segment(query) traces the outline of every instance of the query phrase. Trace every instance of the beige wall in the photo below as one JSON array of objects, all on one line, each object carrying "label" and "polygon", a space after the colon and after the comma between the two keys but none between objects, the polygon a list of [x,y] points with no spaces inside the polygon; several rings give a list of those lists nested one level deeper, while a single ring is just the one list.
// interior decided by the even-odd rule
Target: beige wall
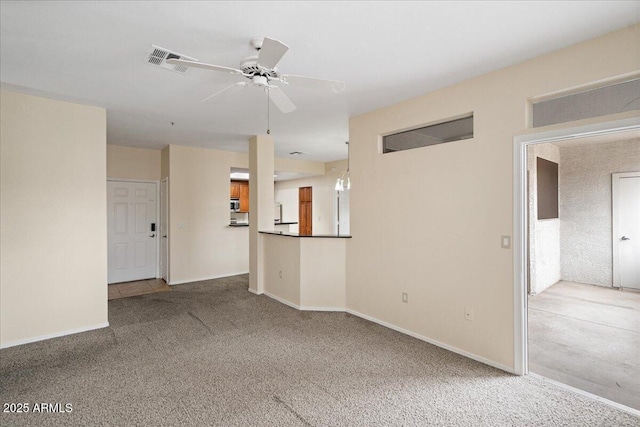
[{"label": "beige wall", "polygon": [[[249,272],[249,227],[229,227],[229,176],[231,167],[248,168],[248,154],[172,145],[161,150],[161,177],[169,176],[169,206],[170,283],[175,284],[245,273]],[[304,173],[314,173],[325,168],[323,163],[275,158],[275,170]]]},{"label": "beige wall", "polygon": [[313,310],[345,310],[346,278],[346,243],[348,239],[342,238],[298,238],[300,246],[300,305],[302,309]]},{"label": "beige wall", "polygon": [[262,234],[265,258],[264,267],[264,291],[267,295],[287,304],[303,310],[316,310],[345,311],[345,285],[346,279],[345,266],[346,244],[347,238],[303,238]]},{"label": "beige wall", "polygon": [[2,90],[1,94],[0,179],[0,343],[2,347],[95,328],[107,325],[106,160],[106,111],[102,109],[35,97]]},{"label": "beige wall", "polygon": [[[347,168],[347,160],[333,162],[327,163],[325,167],[326,174],[318,176],[275,182],[275,201],[282,203],[283,209],[283,222],[296,222],[299,220],[298,215],[298,191],[299,187],[304,187],[311,186],[313,199],[312,207],[313,221],[312,225],[314,234],[330,234],[334,233],[335,218],[335,208],[336,194],[335,185],[339,174]],[[298,232],[298,224],[290,226],[290,231],[294,232]]]},{"label": "beige wall", "polygon": [[174,284],[239,274],[248,273],[249,246],[248,227],[229,227],[229,176],[231,167],[245,167],[247,163],[247,154],[171,145],[169,151],[170,174],[169,179],[169,191],[170,283]]},{"label": "beige wall", "polygon": [[160,180],[161,174],[161,152],[157,150],[144,149],[112,145],[107,145],[107,178],[120,178],[142,180]]},{"label": "beige wall", "polygon": [[[640,25],[615,33],[351,119],[350,124],[351,165],[353,188],[351,195],[351,239],[347,244],[347,308],[435,341],[508,369],[514,368],[513,252],[500,247],[500,235],[513,235],[513,136],[526,130],[528,119],[528,98],[640,71]],[[380,154],[380,135],[453,117],[474,111],[475,135],[473,139],[389,154]],[[464,307],[474,308],[475,321],[464,319]],[[402,201],[407,207],[404,214],[391,201]],[[409,304],[401,303],[401,292],[409,292]]]},{"label": "beige wall", "polygon": [[301,238],[261,234],[262,242],[264,250],[264,291],[266,294],[290,305],[300,307],[300,273],[301,269],[300,248]]}]

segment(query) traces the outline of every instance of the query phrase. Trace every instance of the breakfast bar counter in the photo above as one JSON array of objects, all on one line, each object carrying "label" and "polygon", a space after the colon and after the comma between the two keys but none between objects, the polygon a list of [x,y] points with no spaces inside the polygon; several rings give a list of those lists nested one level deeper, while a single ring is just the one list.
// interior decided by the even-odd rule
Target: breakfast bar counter
[{"label": "breakfast bar counter", "polygon": [[264,293],[281,302],[300,310],[341,311],[345,310],[346,252],[346,244],[351,236],[343,235],[301,235],[294,233],[275,231],[260,231],[264,256]]}]

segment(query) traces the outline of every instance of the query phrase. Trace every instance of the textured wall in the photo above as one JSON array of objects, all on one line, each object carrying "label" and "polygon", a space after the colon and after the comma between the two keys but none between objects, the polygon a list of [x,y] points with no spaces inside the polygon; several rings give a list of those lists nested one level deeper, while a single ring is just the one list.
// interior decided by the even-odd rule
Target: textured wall
[{"label": "textured wall", "polygon": [[591,145],[560,148],[562,161],[560,168],[560,216],[562,220],[561,239],[561,272],[563,280],[605,286],[612,286],[612,236],[611,175],[615,173],[640,171],[640,139],[635,139],[596,145]]},{"label": "textured wall", "polygon": [[530,293],[535,294],[541,292],[561,280],[561,254],[560,235],[561,219],[551,219],[537,220],[537,171],[536,158],[539,157],[560,164],[561,154],[559,148],[552,144],[539,144],[528,147],[529,197],[529,209],[530,269],[529,273],[530,287]]}]

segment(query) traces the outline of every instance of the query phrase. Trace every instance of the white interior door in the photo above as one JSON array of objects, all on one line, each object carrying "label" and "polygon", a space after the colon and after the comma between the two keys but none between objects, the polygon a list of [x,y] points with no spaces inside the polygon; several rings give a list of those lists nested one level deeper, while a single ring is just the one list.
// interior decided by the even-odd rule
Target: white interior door
[{"label": "white interior door", "polygon": [[108,181],[108,283],[115,283],[152,278],[156,277],[157,262],[156,241],[157,232],[152,230],[156,223],[156,183],[132,182]]},{"label": "white interior door", "polygon": [[169,280],[168,273],[169,275],[168,240],[168,208],[169,204],[168,195],[168,177],[161,181],[160,200],[160,247],[161,245],[160,254],[161,276],[167,284]]},{"label": "white interior door", "polygon": [[638,173],[630,173],[614,174],[613,179],[614,212],[613,221],[614,269],[614,285],[624,288],[631,288],[640,290],[640,172]]}]

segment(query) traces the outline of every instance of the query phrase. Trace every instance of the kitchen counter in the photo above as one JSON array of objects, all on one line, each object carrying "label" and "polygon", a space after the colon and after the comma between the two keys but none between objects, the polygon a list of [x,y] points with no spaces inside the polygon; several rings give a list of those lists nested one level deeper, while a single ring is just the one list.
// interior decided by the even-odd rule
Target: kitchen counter
[{"label": "kitchen counter", "polygon": [[271,230],[269,231],[259,231],[259,233],[265,234],[278,235],[290,237],[309,238],[350,238],[353,236],[347,235],[325,234],[301,235],[298,233],[287,232]]},{"label": "kitchen counter", "polygon": [[[238,223],[234,224],[229,224],[229,227],[247,227],[250,225],[247,223]],[[280,225],[291,225],[298,224],[298,222],[275,222],[274,224],[275,226]],[[274,233],[278,233],[276,232],[274,231]]]},{"label": "kitchen counter", "polygon": [[[326,235],[300,236],[296,233],[262,231],[259,235],[259,245],[264,254],[263,273],[264,286],[263,290],[266,295],[286,304],[301,310],[344,311],[346,292],[346,248],[349,236]],[[298,237],[316,237],[314,238],[296,238]]]}]

